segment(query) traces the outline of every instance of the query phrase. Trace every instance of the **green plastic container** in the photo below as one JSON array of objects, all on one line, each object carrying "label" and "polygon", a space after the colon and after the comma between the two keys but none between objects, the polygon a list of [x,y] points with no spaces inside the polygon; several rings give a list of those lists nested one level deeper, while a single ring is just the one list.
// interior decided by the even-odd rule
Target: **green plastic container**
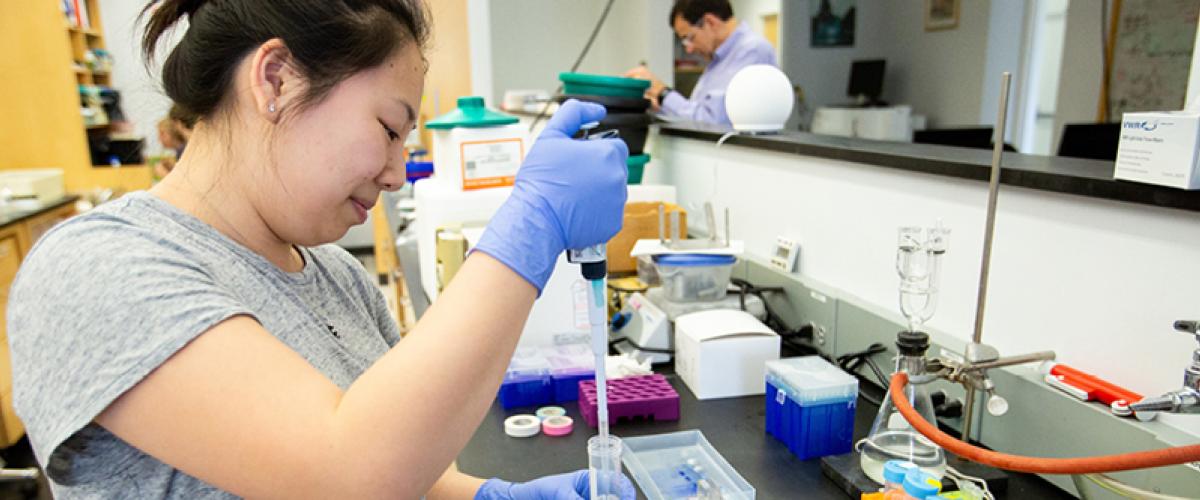
[{"label": "green plastic container", "polygon": [[633,98],[641,98],[651,82],[647,80],[580,73],[563,72],[558,75],[564,86],[564,94],[576,94]]},{"label": "green plastic container", "polygon": [[464,96],[457,99],[458,108],[425,123],[427,129],[446,130],[458,127],[473,128],[501,126],[520,122],[517,117],[493,111],[485,107],[483,98],[478,96]]},{"label": "green plastic container", "polygon": [[629,156],[627,161],[628,171],[628,179],[627,183],[631,185],[637,185],[641,183],[643,177],[645,165],[650,161],[650,154],[642,154]]}]

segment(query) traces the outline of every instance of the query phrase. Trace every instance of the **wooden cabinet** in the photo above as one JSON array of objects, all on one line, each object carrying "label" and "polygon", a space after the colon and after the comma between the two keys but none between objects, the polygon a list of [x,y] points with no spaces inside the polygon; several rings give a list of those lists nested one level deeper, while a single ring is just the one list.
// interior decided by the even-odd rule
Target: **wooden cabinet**
[{"label": "wooden cabinet", "polygon": [[[88,130],[81,110],[80,85],[111,85],[110,73],[101,66],[89,65],[89,52],[105,49],[103,30],[99,23],[101,2],[97,0],[79,0],[87,5],[91,22],[90,27],[73,27],[66,21],[59,0],[31,0],[27,1],[0,1],[0,47],[4,47],[4,56],[0,60],[0,110],[0,137],[4,143],[0,150],[0,169],[45,168],[62,168],[67,191],[79,192],[99,187],[129,190],[149,188],[152,179],[150,169],[144,166],[127,166],[117,169],[107,167],[92,167],[87,138]],[[117,64],[140,65],[140,61],[116,61]],[[97,126],[97,133],[108,133]]]},{"label": "wooden cabinet", "polygon": [[75,214],[72,202],[18,222],[0,228],[0,448],[7,447],[19,440],[24,433],[24,428],[13,410],[12,403],[12,375],[11,360],[8,346],[6,318],[8,294],[22,259],[37,240],[54,225]]},{"label": "wooden cabinet", "polygon": [[8,291],[16,274],[22,256],[18,242],[17,228],[10,228],[0,232],[0,446],[6,447],[16,442],[24,433],[23,425],[16,417],[12,407],[12,387],[11,366],[6,329],[6,319]]}]

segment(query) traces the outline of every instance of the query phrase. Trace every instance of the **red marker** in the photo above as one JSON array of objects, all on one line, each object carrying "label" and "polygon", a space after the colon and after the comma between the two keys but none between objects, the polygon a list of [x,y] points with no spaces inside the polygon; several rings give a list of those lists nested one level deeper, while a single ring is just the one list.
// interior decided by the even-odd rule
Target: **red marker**
[{"label": "red marker", "polygon": [[1119,416],[1129,416],[1133,413],[1128,409],[1128,405],[1140,401],[1143,396],[1103,380],[1095,376],[1060,363],[1048,362],[1042,365],[1042,371],[1047,384],[1083,401],[1098,401],[1110,406],[1113,413]]}]

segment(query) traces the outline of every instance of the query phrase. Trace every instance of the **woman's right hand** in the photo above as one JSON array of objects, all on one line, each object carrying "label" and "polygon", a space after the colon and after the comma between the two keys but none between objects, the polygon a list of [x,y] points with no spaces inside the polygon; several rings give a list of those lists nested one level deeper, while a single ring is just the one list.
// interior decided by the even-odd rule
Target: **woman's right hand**
[{"label": "woman's right hand", "polygon": [[558,255],[567,249],[580,249],[607,241],[620,230],[627,193],[626,189],[628,148],[621,139],[577,140],[571,138],[583,124],[601,120],[605,115],[604,106],[568,99],[551,119],[533,146],[517,174],[512,194],[495,215],[475,248],[502,262],[541,291],[553,271]]}]

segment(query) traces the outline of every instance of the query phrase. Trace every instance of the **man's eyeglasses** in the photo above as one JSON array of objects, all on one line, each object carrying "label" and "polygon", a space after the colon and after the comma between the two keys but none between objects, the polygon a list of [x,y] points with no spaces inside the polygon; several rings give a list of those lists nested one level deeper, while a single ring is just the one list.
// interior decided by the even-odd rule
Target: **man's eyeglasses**
[{"label": "man's eyeglasses", "polygon": [[686,35],[680,38],[681,43],[686,46],[690,46],[694,44],[694,39],[698,31],[698,30],[702,29],[703,23],[702,19],[701,22],[693,25],[691,25],[691,31]]}]

